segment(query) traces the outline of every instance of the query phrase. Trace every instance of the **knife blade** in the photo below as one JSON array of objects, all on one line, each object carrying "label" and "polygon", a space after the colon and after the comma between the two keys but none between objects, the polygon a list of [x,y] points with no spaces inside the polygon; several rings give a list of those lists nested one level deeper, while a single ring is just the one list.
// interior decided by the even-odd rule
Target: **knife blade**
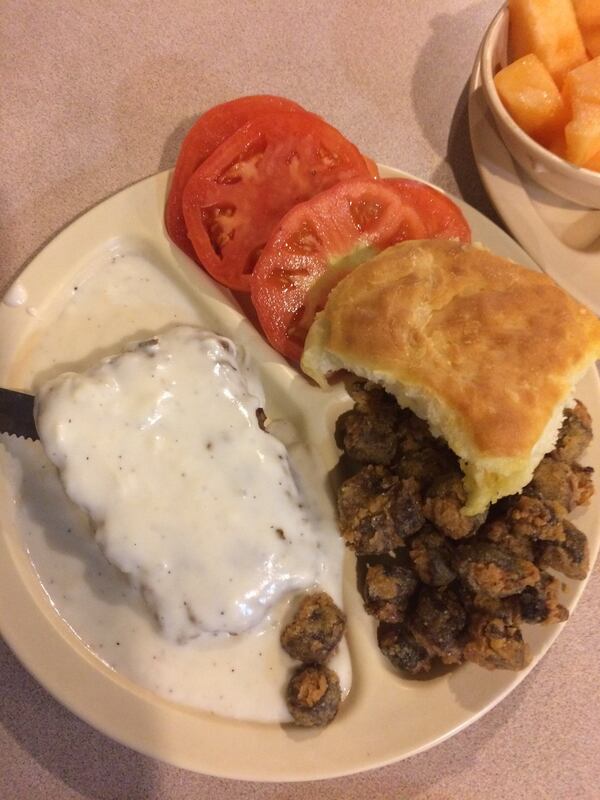
[{"label": "knife blade", "polygon": [[34,413],[34,396],[29,394],[8,389],[0,388],[0,433],[5,433],[34,440],[39,439],[35,424]]}]

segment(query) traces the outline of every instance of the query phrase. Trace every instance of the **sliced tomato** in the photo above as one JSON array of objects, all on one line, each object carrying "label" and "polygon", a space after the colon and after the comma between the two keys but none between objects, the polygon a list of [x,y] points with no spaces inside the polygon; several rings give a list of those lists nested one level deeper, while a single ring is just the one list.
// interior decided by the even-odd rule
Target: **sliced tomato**
[{"label": "sliced tomato", "polygon": [[293,361],[300,358],[306,334],[318,310],[322,309],[332,288],[357,265],[389,246],[407,239],[454,238],[470,242],[470,229],[458,207],[442,193],[416,181],[396,179],[354,179],[339,184],[292,209],[279,224],[262,252],[251,279],[251,297],[265,335],[274,348]]},{"label": "sliced tomato", "polygon": [[305,112],[270,113],[252,120],[237,131],[200,165],[186,185],[183,196],[183,211],[189,237],[201,264],[216,280],[233,289],[250,291],[250,275],[263,247],[277,224],[292,207],[342,180],[358,176],[369,176],[369,170],[359,150],[338,131],[316,116]]},{"label": "sliced tomato", "polygon": [[340,183],[292,209],[280,223],[264,249],[252,275],[251,296],[264,332],[271,345],[288,358],[295,360],[300,358],[305,337],[316,312],[323,307],[330,290],[356,266],[390,245],[407,239],[427,238],[427,228],[419,213],[408,203],[404,202],[396,190],[381,180],[357,178]]},{"label": "sliced tomato", "polygon": [[367,156],[363,154],[370,175],[374,178],[379,178],[379,170],[377,164],[374,160]]},{"label": "sliced tomato", "polygon": [[165,224],[170,237],[176,245],[193,258],[195,257],[194,249],[187,235],[182,207],[183,191],[190,177],[201,163],[221,144],[242,126],[255,117],[274,111],[295,111],[302,110],[298,104],[285,98],[268,95],[258,95],[240,98],[215,106],[199,117],[187,134],[181,145],[173,175],[165,212]]},{"label": "sliced tomato", "polygon": [[428,185],[411,179],[384,179],[384,183],[394,189],[405,202],[411,206],[421,217],[426,227],[426,238],[436,239],[440,238],[449,239],[455,238],[466,243],[471,242],[471,233],[469,225],[459,208],[448,196]]}]

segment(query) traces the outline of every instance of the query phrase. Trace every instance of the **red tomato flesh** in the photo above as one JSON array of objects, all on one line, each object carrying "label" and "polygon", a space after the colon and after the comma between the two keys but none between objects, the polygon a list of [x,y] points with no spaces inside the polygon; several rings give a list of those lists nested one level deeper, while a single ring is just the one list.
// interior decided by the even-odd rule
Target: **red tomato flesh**
[{"label": "red tomato flesh", "polygon": [[270,113],[251,120],[216,149],[198,168],[189,180],[183,192],[183,211],[188,234],[200,263],[216,280],[232,289],[250,291],[250,275],[263,247],[277,224],[292,207],[342,180],[358,176],[369,176],[369,170],[359,150],[338,131],[316,116],[305,112]]},{"label": "red tomato flesh", "polygon": [[363,154],[363,158],[364,158],[370,175],[374,178],[379,178],[379,169],[376,162],[368,156]]},{"label": "red tomato flesh", "polygon": [[274,111],[297,111],[302,110],[301,106],[285,98],[268,95],[258,95],[239,98],[213,107],[198,118],[182,142],[174,170],[165,212],[165,224],[170,237],[174,243],[191,257],[195,258],[194,250],[187,234],[182,207],[182,196],[186,184],[199,165],[239,128],[255,117]]},{"label": "red tomato flesh", "polygon": [[427,234],[425,238],[437,239],[438,238],[451,239],[455,238],[462,242],[467,243],[471,242],[471,233],[469,225],[458,207],[448,196],[428,185],[415,180],[405,179],[384,179],[385,184],[394,189],[404,201],[416,210],[425,224]]},{"label": "red tomato flesh", "polygon": [[307,332],[317,311],[322,309],[332,288],[356,266],[391,245],[408,239],[445,238],[459,238],[463,241],[470,241],[470,230],[459,209],[445,195],[415,181],[381,180],[358,178],[340,183],[292,209],[279,224],[263,250],[251,278],[251,297],[265,335],[274,348],[291,360],[299,360]]}]

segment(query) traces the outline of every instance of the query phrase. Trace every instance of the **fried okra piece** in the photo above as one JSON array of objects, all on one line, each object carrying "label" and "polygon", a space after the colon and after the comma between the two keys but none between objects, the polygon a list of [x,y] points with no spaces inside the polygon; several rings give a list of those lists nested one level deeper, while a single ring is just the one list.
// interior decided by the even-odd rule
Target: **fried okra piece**
[{"label": "fried okra piece", "polygon": [[366,463],[387,465],[391,463],[396,453],[397,439],[395,428],[395,417],[392,413],[379,415],[365,413],[355,410],[350,410],[341,415],[336,422],[335,439],[338,448],[345,452],[351,459],[360,463]]},{"label": "fried okra piece", "polygon": [[527,586],[534,586],[539,580],[540,574],[535,564],[528,560],[516,556],[495,544],[484,539],[460,545],[456,550],[456,563],[460,577],[472,592],[486,594],[492,597],[500,598],[519,593]]},{"label": "fried okra piece", "polygon": [[419,449],[397,455],[393,465],[393,471],[400,477],[405,478],[414,477],[418,482],[422,489],[426,489],[435,481],[448,473],[459,469],[457,457],[443,444],[437,441],[433,444],[429,444]]},{"label": "fried okra piece", "polygon": [[453,664],[461,662],[464,643],[464,633],[467,622],[467,614],[456,592],[450,587],[443,589],[435,589],[424,585],[420,591],[414,613],[410,621],[410,628],[415,638],[431,655],[440,657],[444,664]]},{"label": "fried okra piece", "polygon": [[397,427],[398,447],[398,455],[403,456],[421,451],[425,448],[437,446],[440,442],[432,435],[427,423],[418,417],[411,411],[407,409],[400,409],[398,417]]},{"label": "fried okra piece", "polygon": [[418,483],[413,479],[400,479],[383,466],[368,465],[342,484],[338,493],[338,506],[340,530],[347,544],[360,555],[379,554],[396,549],[404,543],[404,539],[417,531],[423,524],[422,506]]},{"label": "fried okra piece", "polygon": [[464,651],[464,659],[489,669],[520,669],[528,664],[529,654],[520,630],[521,612],[519,601],[520,595],[513,595],[502,598],[494,597],[484,593],[472,594],[463,585],[461,596],[469,615],[468,638]]},{"label": "fried okra piece", "polygon": [[522,537],[528,537],[535,540],[552,541],[560,541],[564,539],[564,532],[562,519],[564,515],[564,508],[554,501],[547,501],[542,498],[523,494],[511,497],[505,504],[506,511],[504,517],[510,527],[513,534]]},{"label": "fried okra piece", "polygon": [[453,539],[461,539],[473,535],[484,521],[487,512],[472,516],[465,515],[462,511],[467,499],[466,493],[460,473],[450,473],[434,481],[426,492],[423,505],[423,512],[425,517],[447,536]]},{"label": "fried okra piece", "polygon": [[338,608],[330,596],[324,592],[315,592],[307,595],[303,598],[291,621],[283,630],[280,638],[283,649],[293,658],[303,662],[324,663],[331,655],[343,636],[346,620],[344,613]]},{"label": "fried okra piece", "polygon": [[490,670],[499,669],[521,670],[529,663],[530,655],[519,626],[516,621],[503,617],[489,616],[484,613],[475,613],[471,617],[468,630],[468,641],[464,648],[464,659]]},{"label": "fried okra piece", "polygon": [[545,542],[540,547],[540,554],[538,558],[538,564],[542,567],[548,567],[556,570],[571,578],[580,580],[585,578],[589,569],[589,546],[586,536],[575,525],[564,519],[564,540],[556,542]]},{"label": "fried okra piece", "polygon": [[560,582],[548,573],[541,571],[540,580],[536,585],[525,588],[518,596],[520,614],[523,621],[530,624],[545,623],[555,623],[565,621],[569,615],[568,610],[558,602],[560,590]]},{"label": "fried okra piece", "polygon": [[409,554],[419,578],[426,584],[436,587],[442,587],[451,583],[457,576],[454,564],[453,551],[452,546],[446,537],[431,526],[425,525],[416,535],[411,538],[409,546]]},{"label": "fried okra piece", "polygon": [[382,653],[391,663],[394,667],[414,675],[427,672],[432,668],[432,658],[425,648],[417,641],[406,624],[390,624],[383,622],[378,625],[377,636],[378,644]]},{"label": "fried okra piece", "polygon": [[517,535],[505,519],[499,518],[488,522],[483,525],[478,534],[480,538],[496,544],[513,555],[526,560],[535,561],[535,550],[533,540],[527,537]]},{"label": "fried okra piece", "polygon": [[511,595],[503,598],[493,597],[483,593],[473,594],[461,583],[462,590],[460,594],[461,600],[469,615],[476,613],[487,615],[489,618],[495,617],[512,622],[520,622],[520,610],[519,599],[520,595]]},{"label": "fried okra piece", "polygon": [[594,472],[594,468],[590,466],[583,466],[579,463],[573,462],[571,466],[574,473],[574,477],[576,484],[576,490],[574,493],[574,498],[575,506],[583,505],[587,505],[593,496],[595,489],[593,481]]},{"label": "fried okra piece", "polygon": [[525,489],[525,493],[539,497],[546,501],[554,501],[562,506],[565,514],[571,511],[578,506],[588,503],[594,491],[592,479],[593,473],[593,467],[584,467],[578,464],[556,459],[550,456],[545,456],[536,469],[531,482]]},{"label": "fried okra piece", "polygon": [[573,408],[566,409],[563,422],[559,433],[556,446],[552,454],[557,458],[569,462],[579,459],[592,440],[592,422],[590,414],[584,404],[577,400]]},{"label": "fried okra piece", "polygon": [[418,581],[412,570],[399,564],[378,564],[367,566],[364,585],[364,605],[366,612],[382,621],[390,623],[397,623],[403,620],[411,597],[417,589]]},{"label": "fried okra piece", "polygon": [[327,725],[335,718],[341,701],[341,694],[338,676],[330,669],[322,665],[309,664],[301,666],[295,670],[288,685],[286,693],[286,703],[289,711],[295,723],[303,727],[315,727]]},{"label": "fried okra piece", "polygon": [[394,396],[385,391],[383,387],[376,383],[350,375],[344,381],[346,390],[354,402],[356,410],[366,414],[384,416],[391,415],[395,417],[399,414],[399,408],[397,402]]}]

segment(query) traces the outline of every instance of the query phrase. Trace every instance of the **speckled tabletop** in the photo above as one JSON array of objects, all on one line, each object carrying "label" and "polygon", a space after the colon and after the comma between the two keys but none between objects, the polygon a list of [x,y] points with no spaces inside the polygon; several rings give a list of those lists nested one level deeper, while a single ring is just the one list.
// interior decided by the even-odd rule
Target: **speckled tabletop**
[{"label": "speckled tabletop", "polygon": [[[467,82],[481,37],[500,0],[290,1],[127,0],[3,0],[0,90],[1,134],[0,290],[65,225],[115,191],[174,163],[179,143],[197,113],[218,102],[245,94],[268,92],[288,96],[323,115],[378,161],[404,169],[461,196],[498,222],[481,186],[470,149],[467,116]],[[112,800],[144,798],[335,798],[395,798],[399,800],[552,799],[599,800],[600,791],[600,572],[597,566],[581,602],[552,650],[517,690],[483,719],[437,748],[386,769],[318,784],[264,785],[234,782],[192,774],[144,757],[107,739],[69,713],[31,678],[0,639],[0,797],[4,800]]]}]

